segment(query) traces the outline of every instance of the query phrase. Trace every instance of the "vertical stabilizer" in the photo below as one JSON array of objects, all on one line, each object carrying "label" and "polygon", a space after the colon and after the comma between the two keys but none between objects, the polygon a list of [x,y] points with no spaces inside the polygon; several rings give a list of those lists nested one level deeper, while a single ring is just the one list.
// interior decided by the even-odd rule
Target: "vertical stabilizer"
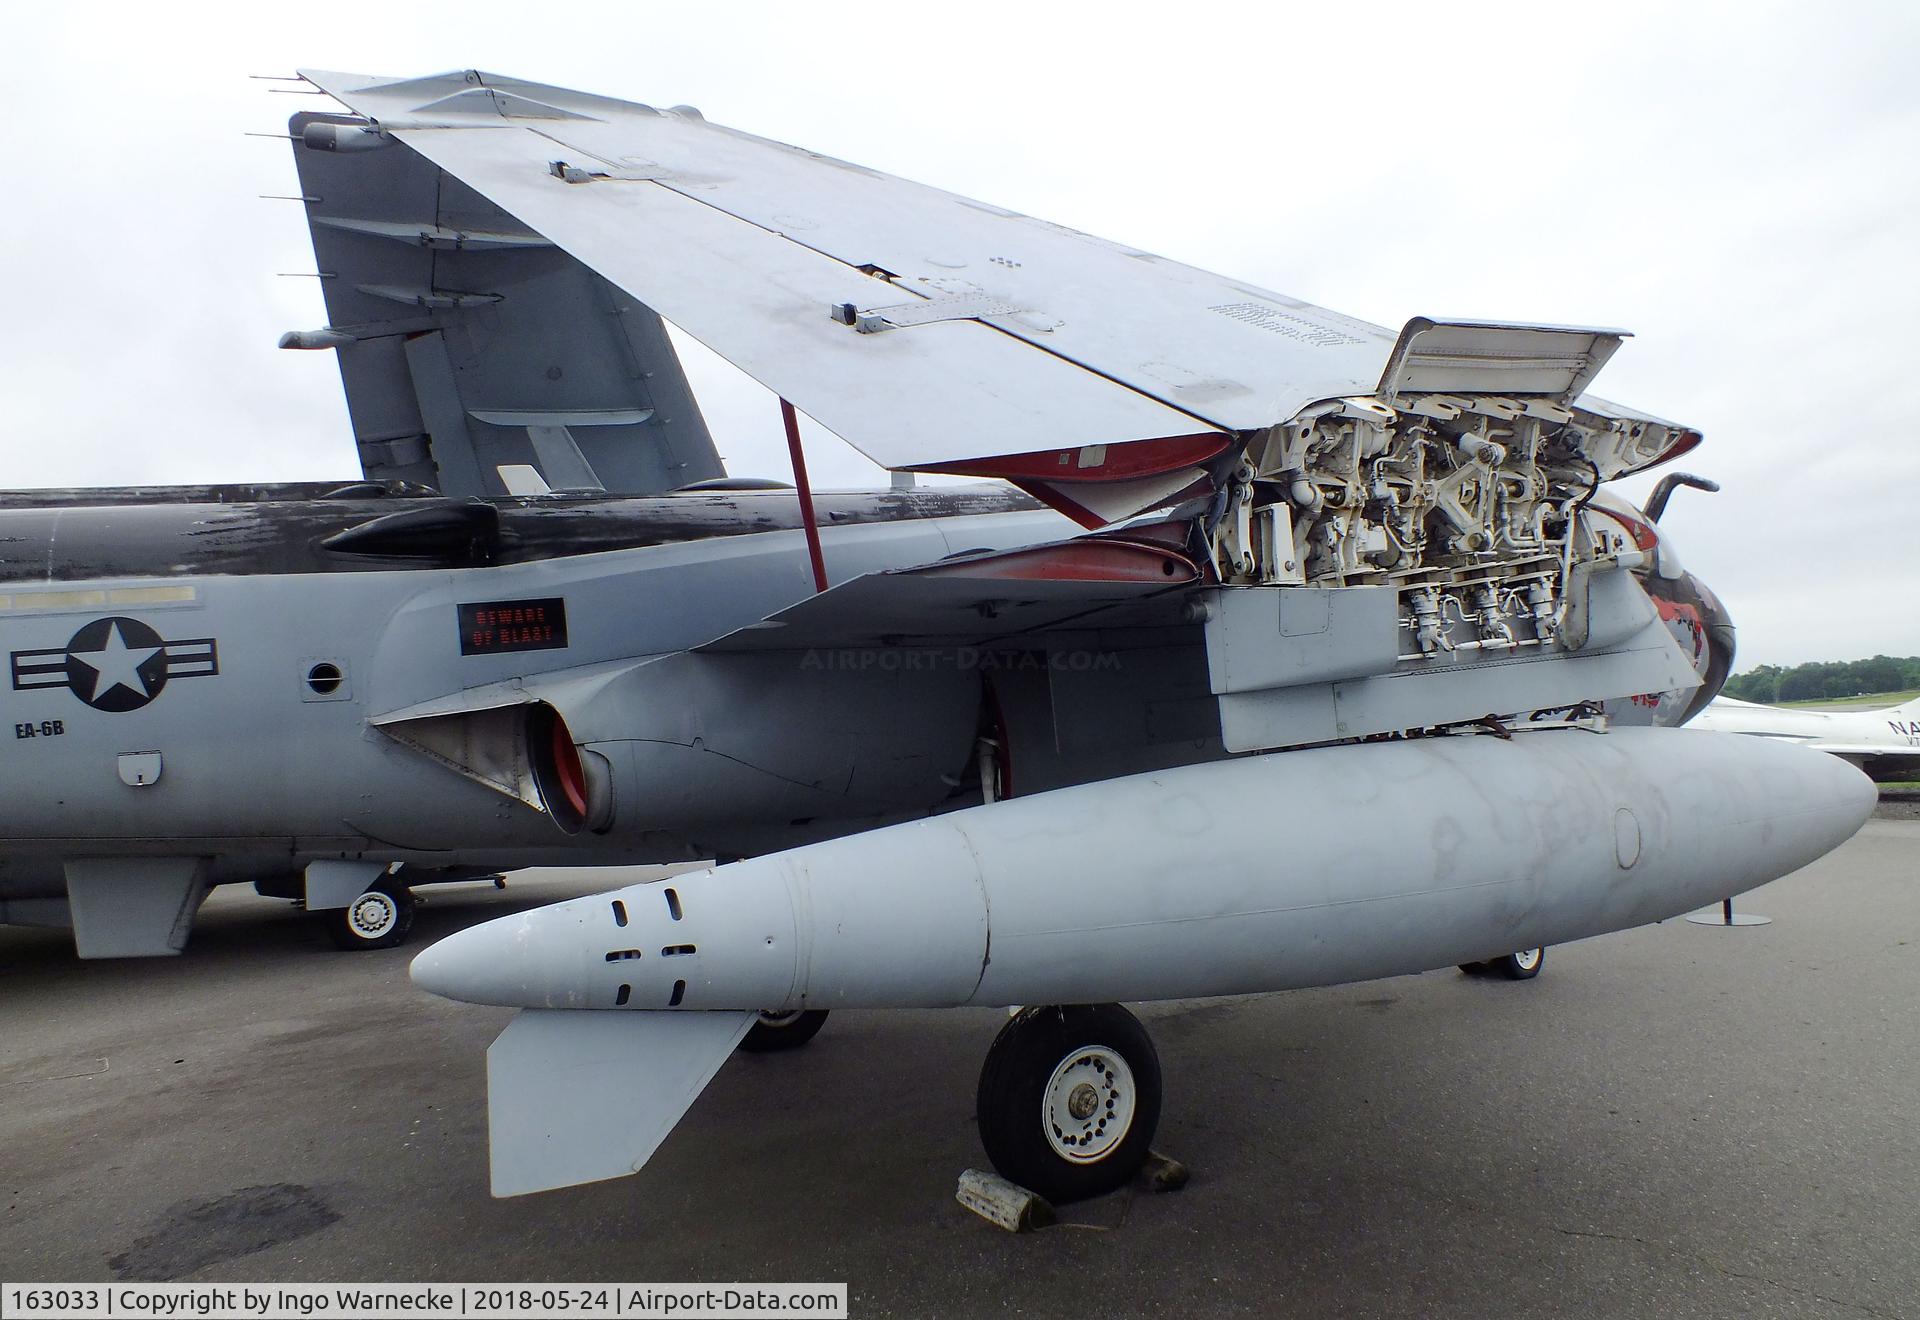
[{"label": "vertical stabilizer", "polygon": [[[501,469],[531,467],[555,493],[654,494],[725,473],[660,317],[400,142],[349,116],[301,114],[289,121],[294,153],[328,315],[327,327],[287,333],[281,347],[336,351],[364,474],[371,480],[410,480],[458,497],[514,494]],[[523,474],[512,474],[520,490],[531,489]]]}]

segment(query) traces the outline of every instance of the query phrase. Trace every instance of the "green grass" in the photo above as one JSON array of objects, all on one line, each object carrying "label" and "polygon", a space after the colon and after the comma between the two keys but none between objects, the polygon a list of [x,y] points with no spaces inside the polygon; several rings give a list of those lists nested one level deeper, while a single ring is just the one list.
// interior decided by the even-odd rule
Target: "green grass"
[{"label": "green grass", "polygon": [[1785,707],[1828,709],[1873,709],[1896,706],[1920,696],[1920,689],[1911,689],[1901,692],[1864,694],[1848,698],[1827,698],[1777,703]]}]

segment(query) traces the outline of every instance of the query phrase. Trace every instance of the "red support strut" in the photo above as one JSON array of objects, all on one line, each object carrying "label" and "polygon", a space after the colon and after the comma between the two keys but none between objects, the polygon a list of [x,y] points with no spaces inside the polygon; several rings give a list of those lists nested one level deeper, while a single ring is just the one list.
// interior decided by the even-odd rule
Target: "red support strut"
[{"label": "red support strut", "polygon": [[799,433],[796,412],[790,402],[782,398],[780,403],[815,585],[817,592],[824,592],[828,586],[816,516]]}]

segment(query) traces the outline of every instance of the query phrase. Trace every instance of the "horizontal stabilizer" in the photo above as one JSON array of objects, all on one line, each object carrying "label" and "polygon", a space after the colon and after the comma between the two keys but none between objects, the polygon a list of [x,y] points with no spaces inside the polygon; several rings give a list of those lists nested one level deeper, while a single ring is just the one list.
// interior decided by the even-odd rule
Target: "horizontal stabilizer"
[{"label": "horizontal stabilizer", "polygon": [[489,1126],[492,1195],[504,1198],[632,1174],[647,1162],[756,1020],[752,1012],[577,1011],[528,1009],[521,1012],[488,1050]]}]

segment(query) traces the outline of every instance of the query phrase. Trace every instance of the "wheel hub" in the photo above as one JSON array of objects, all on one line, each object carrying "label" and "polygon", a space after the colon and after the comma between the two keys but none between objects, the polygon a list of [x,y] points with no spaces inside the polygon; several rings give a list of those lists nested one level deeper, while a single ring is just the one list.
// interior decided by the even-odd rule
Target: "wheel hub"
[{"label": "wheel hub", "polygon": [[398,917],[398,906],[390,896],[376,891],[369,891],[355,900],[348,912],[348,924],[355,934],[362,938],[371,940],[381,938],[392,929]]},{"label": "wheel hub", "polygon": [[1074,1163],[1093,1163],[1110,1155],[1125,1139],[1134,1118],[1136,1100],[1133,1073],[1123,1057],[1107,1047],[1093,1046],[1073,1051],[1057,1065],[1043,1093],[1041,1117],[1045,1136],[1055,1153]]}]

